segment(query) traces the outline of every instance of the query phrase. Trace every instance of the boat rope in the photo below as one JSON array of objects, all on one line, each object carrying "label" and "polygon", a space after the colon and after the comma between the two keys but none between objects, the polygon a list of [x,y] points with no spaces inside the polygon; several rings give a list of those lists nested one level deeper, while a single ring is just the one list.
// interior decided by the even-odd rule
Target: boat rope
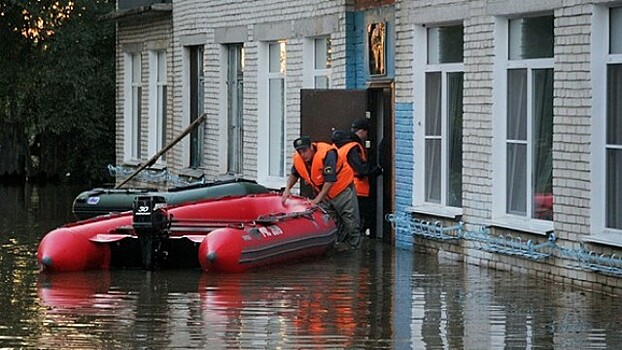
[{"label": "boat rope", "polygon": [[[183,177],[170,173],[167,168],[159,170],[155,169],[147,169],[137,174],[134,178],[135,180],[148,183],[162,184],[166,183],[177,187],[180,186],[187,186],[201,184],[205,184],[205,178],[203,177],[196,181],[190,181]],[[134,168],[124,166],[120,165],[116,166],[109,164],[107,167],[110,176],[122,178],[126,178],[130,176],[135,172]]]},{"label": "boat rope", "polygon": [[178,219],[174,217],[170,217],[170,223],[173,228],[186,227],[199,227],[206,226],[213,227],[217,226],[226,227],[242,227],[247,224],[254,226],[257,224],[263,225],[272,224],[290,219],[305,217],[313,221],[312,213],[317,209],[311,208],[303,211],[287,213],[281,213],[261,215],[254,219],[223,219],[201,218],[192,218]]},{"label": "boat rope", "polygon": [[[432,222],[414,218],[411,213],[401,212],[387,214],[385,218],[398,233],[433,240],[451,242],[462,240],[471,242],[473,247],[483,251],[541,261],[553,256],[565,258],[570,262],[568,267],[595,272],[618,277],[622,277],[622,257],[615,255],[599,254],[593,251],[588,250],[583,243],[577,248],[568,248],[558,244],[556,235],[552,232],[544,242],[539,243],[532,240],[524,240],[520,236],[504,235],[491,235],[489,226],[481,224],[466,224],[462,222],[452,226],[444,226],[440,221]],[[465,229],[466,225],[473,229]]]}]

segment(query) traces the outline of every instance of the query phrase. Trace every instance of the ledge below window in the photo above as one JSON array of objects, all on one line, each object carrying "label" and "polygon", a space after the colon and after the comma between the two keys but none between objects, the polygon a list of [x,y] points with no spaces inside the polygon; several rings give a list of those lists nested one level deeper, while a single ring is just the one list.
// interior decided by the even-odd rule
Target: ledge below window
[{"label": "ledge below window", "polygon": [[587,236],[583,239],[584,242],[619,247],[617,248],[622,248],[622,233],[606,232]]},{"label": "ledge below window", "polygon": [[554,231],[554,224],[552,221],[532,220],[524,218],[508,216],[496,218],[489,222],[490,226],[495,227],[528,233],[547,236]]},{"label": "ledge below window", "polygon": [[197,168],[184,168],[179,170],[179,175],[191,178],[197,179],[201,179],[204,175],[203,171],[201,169]]},{"label": "ledge below window", "polygon": [[425,204],[408,207],[407,206],[406,211],[417,214],[421,214],[435,216],[455,220],[459,220],[463,213],[462,208],[437,206],[429,204]]}]

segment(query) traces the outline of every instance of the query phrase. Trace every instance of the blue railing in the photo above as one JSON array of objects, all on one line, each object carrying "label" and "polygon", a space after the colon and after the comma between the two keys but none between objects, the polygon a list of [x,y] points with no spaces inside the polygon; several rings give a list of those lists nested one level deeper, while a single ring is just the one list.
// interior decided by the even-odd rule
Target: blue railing
[{"label": "blue railing", "polygon": [[618,277],[622,277],[622,257],[615,255],[600,254],[587,250],[582,244],[580,249],[569,249],[557,244],[557,239],[554,233],[550,234],[546,241],[538,243],[532,240],[525,240],[518,236],[506,235],[490,235],[490,228],[484,225],[468,225],[480,228],[475,230],[466,230],[463,222],[450,226],[445,226],[439,222],[433,222],[416,219],[409,213],[393,213],[387,215],[385,219],[391,223],[395,229],[405,232],[411,232],[413,236],[440,241],[448,241],[467,240],[473,243],[475,248],[484,251],[534,260],[541,261],[555,255],[561,256],[574,261],[573,267]]},{"label": "blue railing", "polygon": [[[190,181],[177,175],[172,174],[165,168],[161,170],[146,169],[137,174],[133,179],[142,182],[160,184],[166,183],[176,187],[193,185],[195,184],[204,183],[204,178],[194,181]],[[119,165],[120,166],[114,166],[109,163],[108,168],[109,174],[114,177],[125,178],[133,174],[136,169]]]}]

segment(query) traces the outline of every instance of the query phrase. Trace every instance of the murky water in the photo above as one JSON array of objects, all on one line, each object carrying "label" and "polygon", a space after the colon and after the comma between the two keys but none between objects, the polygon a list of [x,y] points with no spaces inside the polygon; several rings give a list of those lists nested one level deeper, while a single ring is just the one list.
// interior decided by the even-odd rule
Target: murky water
[{"label": "murky water", "polygon": [[557,349],[622,348],[622,301],[617,297],[582,291],[525,276],[490,270],[393,248],[371,241],[355,254],[330,255],[323,258],[241,274],[209,274],[194,270],[157,271],[121,270],[55,274],[39,274],[35,257],[39,239],[52,228],[71,220],[71,200],[85,188],[49,186],[40,188],[0,187],[0,348],[75,349],[236,349],[381,348],[406,349]]}]

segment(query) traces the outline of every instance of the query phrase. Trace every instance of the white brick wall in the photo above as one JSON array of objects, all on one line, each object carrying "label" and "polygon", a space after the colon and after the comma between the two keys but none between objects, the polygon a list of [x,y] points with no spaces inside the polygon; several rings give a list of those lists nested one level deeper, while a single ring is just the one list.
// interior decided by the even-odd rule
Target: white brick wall
[{"label": "white brick wall", "polygon": [[[596,232],[591,232],[592,209],[591,196],[596,184],[592,183],[593,168],[592,145],[594,122],[592,101],[593,95],[592,59],[593,17],[594,4],[604,5],[619,4],[619,2],[602,0],[557,0],[545,1],[535,0],[415,1],[396,1],[396,103],[409,103],[413,102],[412,59],[414,52],[413,27],[418,26],[462,22],[464,26],[464,51],[463,150],[463,220],[468,223],[484,223],[492,219],[493,175],[493,138],[506,136],[495,134],[493,119],[503,117],[494,115],[493,108],[496,102],[493,98],[495,59],[495,18],[547,13],[554,14],[554,116],[553,157],[554,227],[560,245],[570,250],[579,248],[582,241]],[[569,262],[560,258],[548,263],[537,263],[466,249],[466,262],[498,268],[522,266],[553,278],[590,288],[599,285],[609,288],[621,287],[620,278],[603,277],[587,271],[568,269]],[[620,253],[620,249],[613,245],[589,248],[607,254]],[[508,230],[515,237],[531,238],[527,232]],[[447,244],[446,250],[454,250],[453,246]],[[424,239],[417,244],[428,244]],[[543,237],[534,236],[541,241]]]},{"label": "white brick wall", "polygon": [[[142,122],[141,129],[142,135],[148,135],[148,100],[149,96],[148,81],[149,63],[148,50],[154,46],[160,48],[168,46],[167,60],[171,60],[170,46],[172,42],[172,23],[166,18],[150,21],[148,27],[140,23],[122,21],[117,24],[116,75],[116,160],[117,164],[123,164],[124,140],[124,104],[125,100],[124,81],[124,56],[128,50],[139,50],[141,57],[142,106]],[[143,160],[147,158],[147,136],[142,139],[141,147]],[[169,94],[168,107],[168,114],[172,115],[172,99]],[[172,82],[172,72],[169,67],[168,82]],[[173,139],[169,132],[168,138]]]},{"label": "white brick wall", "polygon": [[[176,39],[173,45],[175,72],[181,72],[181,45],[177,38],[198,33],[206,33],[205,47],[206,91],[206,111],[208,115],[205,138],[209,141],[205,145],[205,172],[210,179],[222,173],[222,165],[218,156],[223,151],[217,142],[223,138],[221,125],[219,87],[220,71],[226,67],[226,62],[221,62],[220,51],[221,44],[214,43],[214,28],[246,26],[249,36],[245,43],[246,63],[244,82],[244,157],[243,165],[246,177],[257,178],[257,149],[258,145],[257,122],[258,115],[257,94],[257,49],[258,35],[274,34],[274,39],[287,39],[287,71],[286,84],[287,108],[286,113],[290,127],[287,131],[288,146],[299,133],[299,91],[302,86],[302,40],[304,36],[317,35],[321,33],[299,33],[305,28],[301,23],[325,16],[339,16],[339,31],[330,33],[333,41],[333,56],[335,69],[332,76],[335,86],[344,86],[345,71],[342,67],[345,53],[343,44],[345,39],[344,29],[344,1],[253,1],[186,1],[174,1],[173,20],[175,24],[174,34]],[[181,116],[182,91],[179,78],[173,91],[176,117]],[[270,24],[278,33],[265,32],[264,28]],[[258,26],[262,26],[259,33]]]},{"label": "white brick wall", "polygon": [[[553,190],[555,201],[554,229],[557,235],[569,249],[579,248],[579,242],[589,235],[592,223],[592,134],[593,124],[591,52],[593,26],[592,13],[594,4],[613,4],[618,2],[606,0],[418,0],[397,0],[395,4],[395,95],[397,104],[412,104],[414,91],[413,72],[415,26],[461,22],[464,26],[463,203],[463,220],[468,223],[482,223],[492,219],[493,176],[493,139],[505,135],[496,135],[493,126],[495,118],[504,117],[494,115],[495,61],[495,21],[497,17],[520,16],[533,13],[554,13],[554,81]],[[244,177],[257,178],[258,139],[259,91],[258,45],[261,40],[287,39],[287,85],[288,146],[299,133],[299,91],[302,86],[303,37],[324,34],[322,18],[337,18],[337,29],[330,32],[333,52],[333,87],[345,87],[345,16],[346,0],[290,1],[260,0],[251,2],[240,0],[205,1],[201,0],[174,1],[172,19],[174,29],[168,20],[152,20],[148,26],[119,23],[118,47],[160,40],[170,40],[170,111],[173,117],[171,135],[177,135],[183,128],[182,57],[184,38],[191,38],[205,45],[205,64],[206,72],[205,107],[209,116],[206,126],[205,171],[210,179],[222,172],[220,158],[222,134],[221,78],[226,62],[222,62],[221,43],[215,43],[216,28],[245,28],[248,36],[245,40],[246,64],[244,80]],[[117,161],[121,164],[123,151],[123,50],[117,50]],[[467,261],[510,270],[512,265],[520,265],[522,261],[466,248]],[[550,264],[528,263],[529,268],[563,281],[568,270],[565,261],[561,260]],[[622,286],[620,279],[595,278],[592,274],[574,273],[574,277],[584,282]],[[173,150],[175,159],[181,159],[182,149],[179,145]],[[169,164],[174,169],[180,169],[181,163]],[[146,73],[146,52],[143,56],[143,67]],[[148,92],[144,75],[144,95]],[[525,234],[515,230],[516,235]]]}]

